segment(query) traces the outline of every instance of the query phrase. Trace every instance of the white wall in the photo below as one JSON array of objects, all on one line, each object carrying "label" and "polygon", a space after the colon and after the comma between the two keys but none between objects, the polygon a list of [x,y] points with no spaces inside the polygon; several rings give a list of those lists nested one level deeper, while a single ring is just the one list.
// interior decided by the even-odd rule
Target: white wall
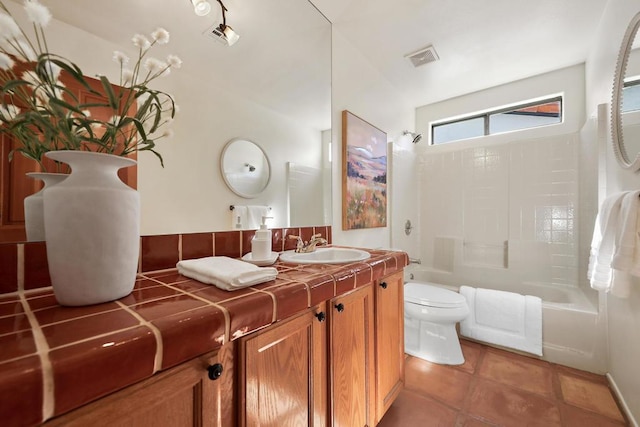
[{"label": "white wall", "polygon": [[[396,206],[402,206],[402,210],[415,206],[416,194],[413,188],[397,188],[395,173],[396,159],[401,158],[401,170],[407,162],[404,152],[411,152],[413,148],[409,138],[402,136],[402,130],[413,130],[414,120],[414,110],[399,96],[397,92],[371,65],[368,60],[343,37],[340,31],[340,25],[334,25],[332,33],[332,125],[333,129],[332,138],[333,180],[332,184],[333,202],[333,243],[338,244],[374,248],[392,246],[391,229],[399,230],[398,223],[403,221],[405,215],[397,214]],[[387,162],[388,166],[388,212],[387,227],[356,230],[342,230],[342,144],[341,131],[343,110],[347,110],[387,133],[387,140],[393,142]],[[401,248],[410,247],[412,243],[410,239],[394,240],[393,245]],[[418,233],[414,233],[411,237],[415,240]],[[402,179],[403,184],[409,181]]]},{"label": "white wall", "polygon": [[[609,336],[608,348],[609,354],[609,373],[621,393],[626,405],[636,421],[640,420],[640,375],[637,364],[640,356],[640,283],[636,283],[629,298],[621,299],[609,295],[605,297]],[[586,63],[586,110],[591,113],[596,110],[598,104],[610,102],[614,70],[620,44],[628,23],[635,14],[640,11],[640,0],[609,0],[597,31],[593,46]],[[607,131],[607,142],[598,182],[605,181],[603,196],[622,190],[637,190],[640,186],[640,174],[625,170],[617,165],[611,146]]]}]

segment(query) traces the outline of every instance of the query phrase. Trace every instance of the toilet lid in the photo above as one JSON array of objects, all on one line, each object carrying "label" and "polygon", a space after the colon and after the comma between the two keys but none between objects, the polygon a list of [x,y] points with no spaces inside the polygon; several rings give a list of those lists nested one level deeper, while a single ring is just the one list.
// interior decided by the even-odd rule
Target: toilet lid
[{"label": "toilet lid", "polygon": [[437,286],[421,283],[414,283],[410,282],[405,284],[404,289],[404,297],[405,301],[421,305],[434,307],[447,308],[456,308],[465,304],[466,300],[464,296],[460,294]]}]

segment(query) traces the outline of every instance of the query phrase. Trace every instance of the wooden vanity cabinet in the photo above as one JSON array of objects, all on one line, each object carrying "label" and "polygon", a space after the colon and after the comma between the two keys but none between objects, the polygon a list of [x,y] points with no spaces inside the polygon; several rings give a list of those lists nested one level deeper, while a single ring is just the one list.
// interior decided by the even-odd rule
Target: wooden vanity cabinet
[{"label": "wooden vanity cabinet", "polygon": [[374,358],[374,306],[372,286],[367,285],[330,301],[329,314],[329,373],[331,426],[374,426],[375,409]]},{"label": "wooden vanity cabinet", "polygon": [[380,421],[390,406],[404,387],[404,281],[403,272],[401,271],[375,281],[375,344],[376,352],[375,362],[376,384],[376,424]]},{"label": "wooden vanity cabinet", "polygon": [[238,389],[239,426],[325,426],[327,422],[327,412],[326,321],[325,302],[295,317],[240,339],[238,349],[238,363],[239,370]]},{"label": "wooden vanity cabinet", "polygon": [[[110,425],[143,427],[150,426],[262,426],[375,426],[401,391],[404,381],[403,275],[401,271],[309,309],[297,315],[227,344],[217,351],[201,356],[48,422],[52,426]],[[209,378],[210,372],[215,378],[218,364],[223,366],[222,374],[214,380]]]},{"label": "wooden vanity cabinet", "polygon": [[146,380],[114,393],[62,416],[53,419],[46,423],[47,426],[90,426],[173,427],[187,426],[210,427],[227,427],[235,425],[233,342],[216,351],[196,358],[156,375]]}]

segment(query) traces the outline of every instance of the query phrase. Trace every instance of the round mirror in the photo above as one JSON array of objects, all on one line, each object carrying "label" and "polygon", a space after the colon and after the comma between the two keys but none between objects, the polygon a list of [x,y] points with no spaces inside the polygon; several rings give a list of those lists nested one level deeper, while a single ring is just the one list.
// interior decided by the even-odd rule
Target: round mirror
[{"label": "round mirror", "polygon": [[[623,168],[638,171],[640,167],[640,111],[631,105],[632,101],[629,96],[633,92],[637,91],[640,86],[635,87],[629,86],[632,90],[625,90],[625,82],[638,79],[640,75],[640,52],[633,49],[637,31],[640,26],[640,12],[631,20],[623,38],[616,66],[613,88],[611,111],[612,142],[615,155],[619,163]],[[623,100],[626,92],[628,100]]]},{"label": "round mirror", "polygon": [[222,153],[220,163],[222,176],[228,187],[236,194],[245,198],[253,198],[258,196],[266,187],[270,180],[270,165],[269,160],[262,148],[254,142],[244,139],[236,138],[229,141],[225,146]]}]

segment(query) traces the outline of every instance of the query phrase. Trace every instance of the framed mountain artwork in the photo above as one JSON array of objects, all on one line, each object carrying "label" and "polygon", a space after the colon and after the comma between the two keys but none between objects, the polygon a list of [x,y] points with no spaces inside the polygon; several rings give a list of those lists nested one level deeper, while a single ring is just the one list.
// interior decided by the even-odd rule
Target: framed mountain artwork
[{"label": "framed mountain artwork", "polygon": [[386,227],[387,223],[387,138],[386,133],[345,109],[342,114],[342,143],[343,147],[342,156],[343,160],[342,181],[342,226],[343,230]]}]

